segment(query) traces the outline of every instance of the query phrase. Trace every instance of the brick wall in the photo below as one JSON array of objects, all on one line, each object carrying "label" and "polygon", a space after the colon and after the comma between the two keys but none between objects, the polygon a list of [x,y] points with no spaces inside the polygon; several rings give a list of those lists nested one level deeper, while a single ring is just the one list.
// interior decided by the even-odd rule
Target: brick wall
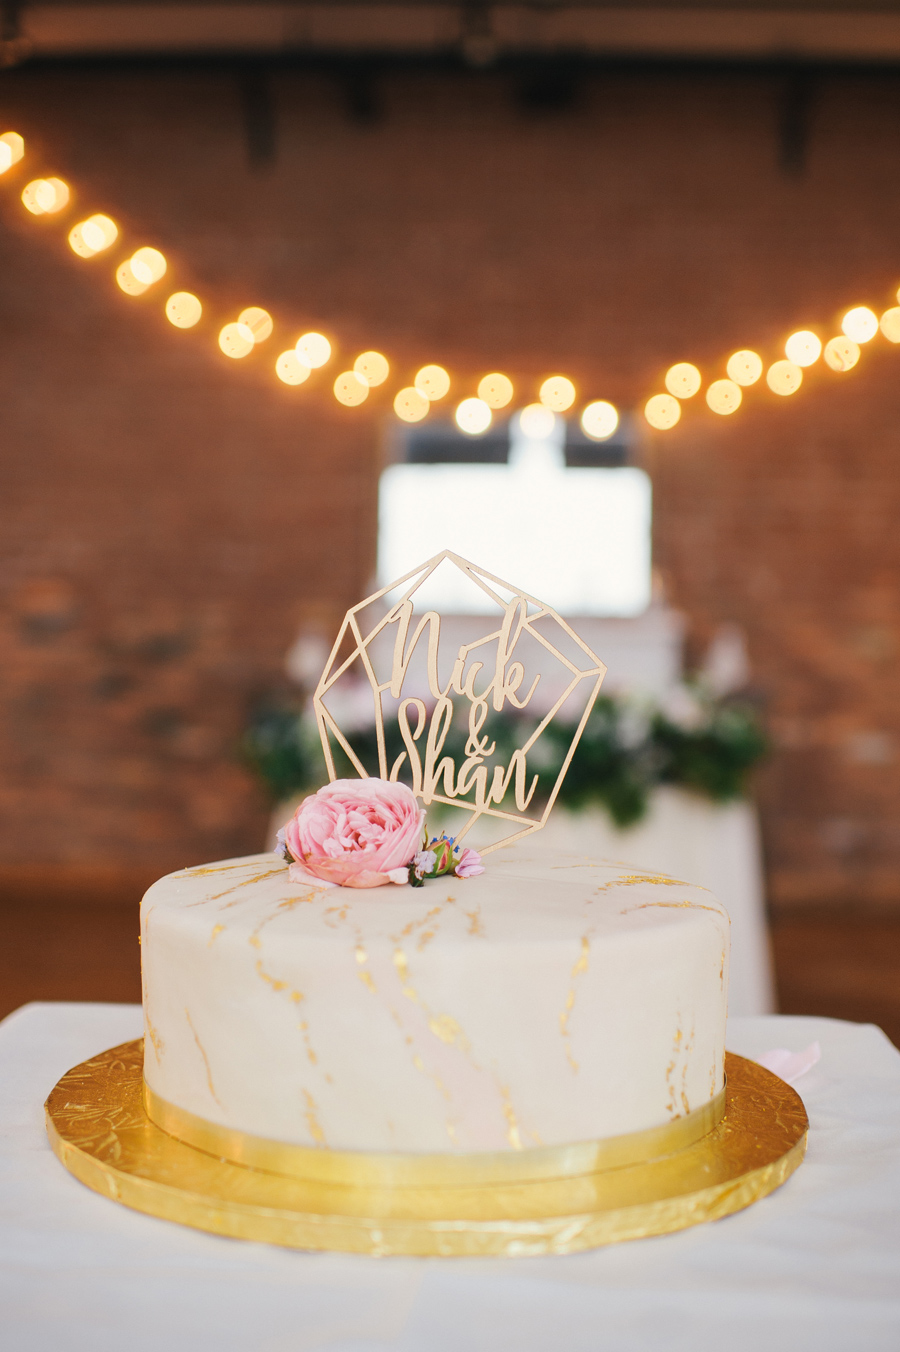
[{"label": "brick wall", "polygon": [[[110,259],[76,260],[59,221],[28,218],[12,185],[0,185],[0,472],[3,720],[0,729],[0,876],[38,887],[65,876],[72,885],[116,887],[191,862],[258,847],[267,805],[233,753],[249,702],[280,678],[283,653],[303,622],[332,626],[368,583],[374,556],[374,489],[393,382],[357,411],[335,406],[326,373],[291,391],[272,376],[279,335],[245,362],[228,362],[214,346],[218,325],[251,302],[270,308],[287,343],[304,327],[324,327],[348,358],[369,345],[390,353],[403,383],[424,360],[443,361],[464,390],[486,369],[508,369],[531,398],[539,377],[562,369],[588,394],[629,406],[655,390],[669,362],[690,358],[707,370],[740,345],[772,354],[792,327],[833,325],[845,304],[890,305],[900,272],[900,76],[822,76],[811,105],[805,169],[785,173],[779,131],[785,77],[775,73],[615,70],[586,74],[560,97],[538,97],[511,74],[393,71],[363,93],[333,76],[286,69],[273,74],[274,159],[249,163],[241,77],[228,71],[23,69],[0,76],[0,120],[26,134],[35,164],[76,184],[79,210],[107,210],[123,224],[128,245],[155,243],[170,257],[170,276],[159,290],[128,300],[114,287]],[[848,376],[815,371],[791,401],[757,390],[732,420],[695,410],[650,449],[656,496],[656,556],[671,602],[687,611],[697,647],[723,619],[742,623],[779,749],[759,783],[774,901],[843,900],[900,905],[897,529],[900,512],[900,353],[882,343]],[[176,333],[161,316],[161,300],[175,287],[196,290],[210,305],[198,330]]]}]

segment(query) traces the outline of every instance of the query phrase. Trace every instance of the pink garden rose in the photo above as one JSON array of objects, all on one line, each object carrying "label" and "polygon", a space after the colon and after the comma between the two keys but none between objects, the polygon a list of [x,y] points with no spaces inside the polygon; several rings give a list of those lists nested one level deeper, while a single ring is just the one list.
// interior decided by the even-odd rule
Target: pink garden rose
[{"label": "pink garden rose", "polygon": [[335,780],[304,800],[284,829],[284,841],[290,856],[310,874],[332,885],[359,888],[369,888],[407,880],[408,866],[421,846],[425,815],[409,787],[377,778]]}]

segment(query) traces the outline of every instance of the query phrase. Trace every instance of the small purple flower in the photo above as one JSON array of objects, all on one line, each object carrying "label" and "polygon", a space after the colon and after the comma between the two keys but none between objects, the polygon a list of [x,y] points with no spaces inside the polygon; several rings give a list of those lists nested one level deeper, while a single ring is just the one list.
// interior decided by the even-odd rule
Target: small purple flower
[{"label": "small purple flower", "polygon": [[412,862],[412,866],[414,874],[417,879],[421,879],[426,875],[430,874],[434,871],[436,860],[436,853],[428,848],[417,853]]},{"label": "small purple flower", "polygon": [[462,854],[453,871],[458,878],[466,878],[479,875],[485,871],[481,861],[481,856],[473,849],[467,847],[463,849]]}]

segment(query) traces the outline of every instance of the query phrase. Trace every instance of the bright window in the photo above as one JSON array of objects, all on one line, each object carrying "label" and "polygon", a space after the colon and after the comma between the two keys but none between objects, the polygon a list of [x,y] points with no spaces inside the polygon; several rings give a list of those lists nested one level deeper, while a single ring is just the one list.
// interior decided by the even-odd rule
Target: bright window
[{"label": "bright window", "polygon": [[[560,418],[551,436],[537,440],[520,434],[516,418],[511,422],[508,463],[402,463],[389,466],[381,476],[379,497],[378,574],[383,586],[447,548],[535,595],[565,615],[634,616],[648,608],[651,592],[651,482],[644,471],[636,467],[570,467],[564,461],[565,426]],[[440,570],[417,594],[417,602],[449,614],[491,609],[489,600],[473,607],[471,590],[455,569]]]}]

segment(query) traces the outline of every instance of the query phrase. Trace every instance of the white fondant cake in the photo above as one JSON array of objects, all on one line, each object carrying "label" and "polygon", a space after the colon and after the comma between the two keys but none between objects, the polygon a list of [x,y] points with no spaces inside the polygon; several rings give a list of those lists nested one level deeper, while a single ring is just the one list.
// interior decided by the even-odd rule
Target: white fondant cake
[{"label": "white fondant cake", "polygon": [[727,912],[706,890],[666,877],[635,873],[630,867],[531,850],[525,843],[490,854],[483,875],[464,880],[445,876],[422,887],[332,888],[289,882],[287,866],[272,853],[225,861],[168,875],[148,890],[142,905],[146,1083],[166,1103],[223,1127],[283,1142],[349,1151],[432,1152],[507,1151],[603,1138],[662,1125],[708,1103],[722,1089],[729,938]]}]

